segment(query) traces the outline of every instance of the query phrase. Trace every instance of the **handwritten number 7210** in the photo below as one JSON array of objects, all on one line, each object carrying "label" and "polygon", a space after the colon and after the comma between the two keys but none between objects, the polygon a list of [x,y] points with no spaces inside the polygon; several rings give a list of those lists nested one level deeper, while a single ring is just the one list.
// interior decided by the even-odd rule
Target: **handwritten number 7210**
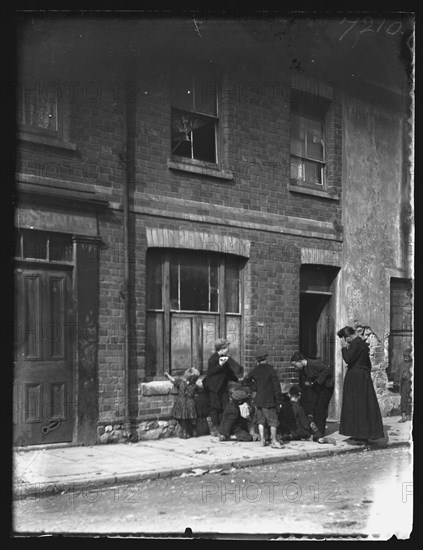
[{"label": "handwritten number 7210", "polygon": [[[376,23],[372,17],[365,17],[363,20],[364,28],[358,31],[356,39],[357,39],[359,35],[365,32],[374,32],[378,33],[382,28],[386,22],[384,19],[376,28]],[[397,34],[401,29],[402,25],[400,21],[396,21],[391,23],[387,26],[385,30],[386,34],[393,35]],[[360,20],[359,18],[353,21],[345,19],[341,20],[341,24],[346,24],[350,25],[341,35],[338,40],[341,41],[356,25]],[[375,29],[373,27],[375,23]]]}]

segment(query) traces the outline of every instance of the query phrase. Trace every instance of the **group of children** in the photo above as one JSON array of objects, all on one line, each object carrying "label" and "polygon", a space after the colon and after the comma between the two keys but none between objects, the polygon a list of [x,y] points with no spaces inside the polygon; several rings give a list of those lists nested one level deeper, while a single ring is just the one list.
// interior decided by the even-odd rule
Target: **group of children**
[{"label": "group of children", "polygon": [[[331,438],[326,438],[317,427],[313,417],[306,414],[299,402],[301,395],[300,387],[293,385],[289,390],[288,395],[282,393],[280,383],[274,367],[267,362],[268,351],[261,349],[256,353],[257,366],[242,380],[229,382],[228,389],[229,400],[225,406],[221,417],[218,432],[213,434],[218,436],[219,441],[226,441],[232,438],[241,441],[259,441],[261,446],[269,445],[273,448],[282,448],[282,441],[313,439],[317,443],[335,443]],[[187,370],[182,378],[175,378],[166,373],[167,377],[179,391],[171,413],[180,425],[180,438],[196,437],[196,422],[197,416],[195,400],[195,394],[198,389],[197,382],[200,375],[199,370],[191,368]]]}]

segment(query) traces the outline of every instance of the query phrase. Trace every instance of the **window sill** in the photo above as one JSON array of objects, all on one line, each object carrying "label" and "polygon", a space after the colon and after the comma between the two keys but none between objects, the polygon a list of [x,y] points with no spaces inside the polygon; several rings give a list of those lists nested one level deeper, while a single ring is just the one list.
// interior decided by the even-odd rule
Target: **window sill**
[{"label": "window sill", "polygon": [[33,134],[29,132],[21,131],[18,134],[18,139],[22,141],[29,142],[38,145],[45,145],[71,151],[76,151],[76,144],[70,142],[66,142],[59,139],[55,137]]},{"label": "window sill", "polygon": [[170,395],[168,394],[174,393],[174,387],[172,383],[168,379],[163,376],[160,380],[153,380],[146,382],[141,382],[140,387],[142,396]]},{"label": "window sill", "polygon": [[305,194],[318,197],[325,198],[325,199],[339,201],[340,198],[337,192],[329,192],[325,190],[316,189],[302,184],[290,181],[292,183],[288,185],[288,190],[294,193]]},{"label": "window sill", "polygon": [[217,168],[211,168],[205,164],[200,163],[202,162],[197,161],[197,163],[183,162],[168,160],[168,168],[172,170],[176,170],[209,176],[219,179],[229,180],[233,180],[233,175],[231,171],[225,170],[220,170]]}]

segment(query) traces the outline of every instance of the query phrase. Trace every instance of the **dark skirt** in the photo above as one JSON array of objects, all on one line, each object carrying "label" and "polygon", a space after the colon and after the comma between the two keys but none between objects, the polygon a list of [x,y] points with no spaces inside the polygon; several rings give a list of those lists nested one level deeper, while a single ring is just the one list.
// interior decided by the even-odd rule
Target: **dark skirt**
[{"label": "dark skirt", "polygon": [[370,373],[371,370],[358,367],[352,367],[347,372],[344,380],[343,393],[343,398],[339,431],[340,434],[353,437],[359,439],[376,439],[384,437],[382,417]]},{"label": "dark skirt", "polygon": [[172,409],[172,416],[176,419],[180,420],[195,419],[197,416],[196,407],[194,398],[185,396],[178,396],[176,400]]}]

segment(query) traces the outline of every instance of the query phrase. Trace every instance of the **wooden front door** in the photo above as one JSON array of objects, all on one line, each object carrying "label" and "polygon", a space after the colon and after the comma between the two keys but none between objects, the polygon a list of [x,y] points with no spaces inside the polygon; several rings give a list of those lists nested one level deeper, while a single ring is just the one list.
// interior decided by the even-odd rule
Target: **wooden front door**
[{"label": "wooden front door", "polygon": [[406,279],[395,279],[391,279],[390,298],[390,327],[389,350],[389,360],[388,379],[394,382],[394,386],[399,386],[399,377],[398,373],[400,365],[403,361],[403,353],[406,348],[411,348],[413,339],[412,314],[413,303],[412,302],[412,285],[410,280]]},{"label": "wooden front door", "polygon": [[71,300],[72,293],[71,270],[17,267],[16,271],[15,344],[14,379],[14,445],[31,445],[72,441],[73,433],[73,367],[72,358],[74,334],[75,330],[72,323]]}]

